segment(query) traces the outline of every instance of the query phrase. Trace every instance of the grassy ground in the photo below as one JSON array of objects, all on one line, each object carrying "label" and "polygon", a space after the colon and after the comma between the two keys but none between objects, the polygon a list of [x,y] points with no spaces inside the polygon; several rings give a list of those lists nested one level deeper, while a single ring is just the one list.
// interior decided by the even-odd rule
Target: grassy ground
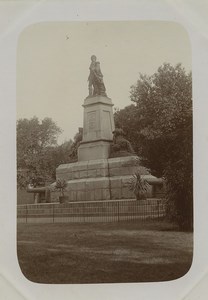
[{"label": "grassy ground", "polygon": [[189,270],[192,260],[192,233],[179,232],[170,225],[163,223],[123,223],[75,224],[18,224],[17,241],[17,248],[19,263],[23,274],[31,281],[42,283],[87,283],[144,282],[172,280],[181,277]]}]

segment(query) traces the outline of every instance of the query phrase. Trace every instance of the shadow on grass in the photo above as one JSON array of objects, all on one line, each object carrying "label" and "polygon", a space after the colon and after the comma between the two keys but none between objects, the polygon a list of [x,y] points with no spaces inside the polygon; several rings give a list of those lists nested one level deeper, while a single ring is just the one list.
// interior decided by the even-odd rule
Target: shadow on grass
[{"label": "shadow on grass", "polygon": [[54,261],[57,261],[57,257],[54,254],[50,259],[46,259],[43,255],[32,261],[28,265],[20,264],[22,272],[28,280],[38,283],[56,284],[101,283],[116,283],[139,282],[156,282],[174,280],[184,276],[188,271],[191,266],[191,262],[181,263],[174,264],[174,263],[165,264],[161,263],[154,264],[140,263],[135,264],[128,262],[114,262],[108,263],[105,261],[101,261],[95,265],[95,263],[85,259],[81,260],[76,257],[71,258],[67,263],[64,257],[61,262],[60,258],[58,258],[59,264],[54,265]]}]

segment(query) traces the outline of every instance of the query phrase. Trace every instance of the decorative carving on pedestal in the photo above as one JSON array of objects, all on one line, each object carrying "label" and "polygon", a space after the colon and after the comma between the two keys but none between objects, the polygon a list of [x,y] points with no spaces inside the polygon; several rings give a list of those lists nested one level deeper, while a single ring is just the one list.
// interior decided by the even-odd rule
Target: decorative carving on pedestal
[{"label": "decorative carving on pedestal", "polygon": [[96,127],[96,111],[91,111],[93,112],[88,112],[88,117],[87,115],[88,123],[88,128],[89,132],[94,131]]}]

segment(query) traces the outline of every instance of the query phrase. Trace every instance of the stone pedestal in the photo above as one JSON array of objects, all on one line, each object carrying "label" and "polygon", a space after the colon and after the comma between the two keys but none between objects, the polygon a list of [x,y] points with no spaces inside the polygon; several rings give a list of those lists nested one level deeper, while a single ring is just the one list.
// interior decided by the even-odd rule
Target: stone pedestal
[{"label": "stone pedestal", "polygon": [[94,160],[101,159],[109,157],[110,149],[110,142],[108,141],[101,140],[99,141],[98,141],[83,143],[79,146],[78,153],[78,160],[81,161]]},{"label": "stone pedestal", "polygon": [[[123,157],[85,161],[78,162],[60,165],[56,171],[56,178],[65,179],[67,183],[67,189],[65,193],[69,197],[69,201],[94,201],[120,199],[135,199],[135,196],[133,192],[129,190],[129,180],[138,168],[143,176],[147,176],[149,174],[146,168],[137,165],[138,156],[129,156],[127,157]],[[56,194],[51,197],[55,198]],[[53,201],[57,201],[54,198]]]},{"label": "stone pedestal", "polygon": [[107,159],[109,156],[110,145],[113,139],[113,132],[115,128],[113,114],[112,105],[113,107],[112,101],[110,98],[102,96],[97,96],[95,97],[90,97],[86,98],[83,105],[84,109],[83,135],[83,139],[78,149],[78,161],[85,161],[97,159]]}]

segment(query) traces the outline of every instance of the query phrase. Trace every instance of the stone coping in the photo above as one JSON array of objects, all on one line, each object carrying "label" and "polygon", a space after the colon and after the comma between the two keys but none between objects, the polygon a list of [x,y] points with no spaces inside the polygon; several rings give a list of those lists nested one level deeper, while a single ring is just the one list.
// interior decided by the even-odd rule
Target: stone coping
[{"label": "stone coping", "polygon": [[88,97],[84,100],[84,104],[82,106],[84,107],[98,104],[102,104],[111,106],[115,105],[112,102],[111,98],[104,96],[95,96],[93,97]]},{"label": "stone coping", "polygon": [[[80,145],[85,144],[91,144],[89,143],[93,144],[97,142],[98,143],[99,142],[110,143],[114,142],[112,141],[114,140],[106,139],[102,138],[104,139],[100,139],[88,140],[82,140],[80,143]],[[82,162],[81,160],[80,162]]]},{"label": "stone coping", "polygon": [[[105,183],[115,185],[115,187],[120,186],[121,182],[123,187],[124,186],[129,183],[129,179],[132,178],[132,175],[124,175],[122,176],[103,177],[89,178],[84,178],[68,180],[66,182],[71,185],[74,184],[79,184],[79,185],[83,183],[85,184],[93,182],[94,184],[94,189],[101,181],[103,184],[103,186],[101,186],[101,188],[107,184]],[[152,175],[141,175],[142,178],[147,180],[147,181],[150,185],[154,184],[158,184],[163,182],[161,178],[158,178]],[[52,190],[55,186],[56,182],[55,182],[50,185],[50,186]],[[53,190],[50,191],[53,192]],[[113,185],[112,188],[114,187]],[[117,186],[116,184],[117,182]]]},{"label": "stone coping", "polygon": [[110,158],[106,159],[99,159],[82,161],[74,162],[66,164],[62,164],[58,166],[57,170],[68,168],[72,168],[75,166],[78,170],[78,167],[82,167],[82,166],[86,169],[87,166],[92,166],[99,167],[106,166],[109,164],[111,165],[115,163],[115,164],[124,163],[128,163],[128,162],[132,164],[134,162],[138,159],[139,159],[138,156],[134,155],[131,156],[121,157]]}]

